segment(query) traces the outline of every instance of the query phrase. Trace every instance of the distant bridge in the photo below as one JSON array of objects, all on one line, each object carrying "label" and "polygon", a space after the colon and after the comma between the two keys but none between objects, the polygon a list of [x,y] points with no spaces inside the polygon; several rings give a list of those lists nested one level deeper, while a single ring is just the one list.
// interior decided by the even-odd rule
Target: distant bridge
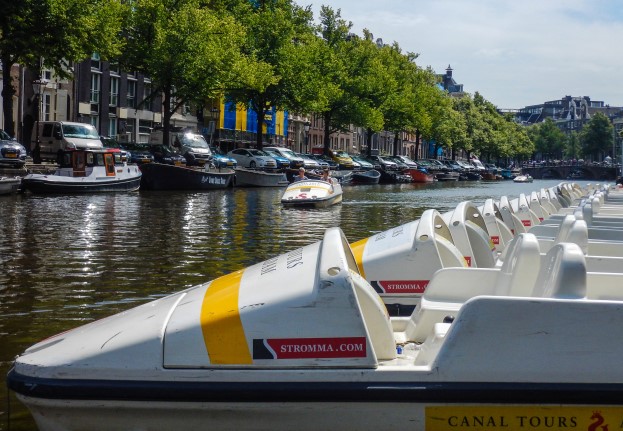
[{"label": "distant bridge", "polygon": [[524,174],[529,174],[536,179],[566,179],[570,178],[586,180],[614,181],[617,177],[617,168],[593,165],[547,165],[536,167],[523,167],[522,170]]}]

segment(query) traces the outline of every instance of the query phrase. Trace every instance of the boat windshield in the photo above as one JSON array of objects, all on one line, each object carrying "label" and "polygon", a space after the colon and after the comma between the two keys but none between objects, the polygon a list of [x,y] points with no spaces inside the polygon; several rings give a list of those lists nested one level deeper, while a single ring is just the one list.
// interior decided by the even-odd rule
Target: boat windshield
[{"label": "boat windshield", "polygon": [[92,126],[88,124],[74,125],[76,124],[63,124],[62,128],[63,136],[71,138],[88,139],[100,139],[96,129]]}]

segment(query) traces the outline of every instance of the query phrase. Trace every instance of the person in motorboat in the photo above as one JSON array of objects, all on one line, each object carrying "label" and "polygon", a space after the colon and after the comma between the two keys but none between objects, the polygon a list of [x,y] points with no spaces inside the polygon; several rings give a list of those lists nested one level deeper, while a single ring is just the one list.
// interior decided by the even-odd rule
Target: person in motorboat
[{"label": "person in motorboat", "polygon": [[302,166],[301,168],[300,166],[298,174],[295,178],[294,176],[294,182],[308,180],[308,179],[305,174],[305,170]]},{"label": "person in motorboat", "polygon": [[324,168],[323,171],[321,179],[324,181],[331,183],[332,182],[328,168]]}]

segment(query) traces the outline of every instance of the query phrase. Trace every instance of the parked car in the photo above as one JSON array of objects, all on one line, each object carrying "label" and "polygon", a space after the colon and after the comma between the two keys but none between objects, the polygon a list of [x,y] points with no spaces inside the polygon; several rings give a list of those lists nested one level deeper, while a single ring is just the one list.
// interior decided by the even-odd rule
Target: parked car
[{"label": "parked car", "polygon": [[269,150],[265,148],[262,150],[268,155],[275,159],[277,166],[278,169],[282,169],[290,167],[290,160],[287,158],[272,150]]},{"label": "parked car", "polygon": [[414,168],[416,166],[415,164],[411,165],[407,163],[400,158],[396,156],[389,156],[384,158],[388,160],[394,162],[399,170],[405,170],[410,168]]},{"label": "parked car", "polygon": [[411,159],[407,156],[403,155],[395,155],[397,156],[393,156],[397,159],[402,163],[403,163],[409,167],[407,168],[418,168],[418,166],[416,162]]},{"label": "parked car", "polygon": [[25,164],[27,155],[25,147],[16,140],[8,135],[4,130],[0,129],[0,165],[9,166],[15,168],[22,168]]},{"label": "parked car", "polygon": [[400,169],[399,168],[398,165],[394,162],[384,157],[377,155],[372,155],[365,159],[375,165],[379,165],[381,169],[388,171],[388,170],[392,170],[396,171]]},{"label": "parked car", "polygon": [[303,159],[299,157],[291,150],[287,148],[283,147],[274,147],[264,147],[263,150],[273,151],[286,158],[290,161],[290,168],[296,168],[303,167],[304,163]]},{"label": "parked car", "polygon": [[304,168],[308,170],[313,170],[320,169],[320,165],[317,160],[316,160],[308,155],[307,154],[295,153],[298,157],[302,158],[304,162]]},{"label": "parked car", "polygon": [[150,152],[151,147],[150,144],[142,143],[124,143],[119,146],[128,152],[128,163],[131,163],[139,165],[154,162],[154,155]]},{"label": "parked car", "polygon": [[338,164],[340,169],[346,169],[350,170],[354,168],[353,161],[349,154],[344,151],[338,150],[329,150],[329,154],[333,159]]},{"label": "parked car", "polygon": [[330,169],[332,168],[330,164],[320,155],[316,154],[305,154],[305,156],[309,157],[316,161],[319,165],[321,169]]},{"label": "parked car", "polygon": [[229,157],[225,154],[217,147],[211,146],[211,150],[213,154],[212,160],[211,161],[214,166],[218,168],[236,168],[238,163],[236,159]]},{"label": "parked car", "polygon": [[333,160],[330,156],[323,154],[319,154],[321,155],[317,155],[318,159],[323,161],[327,163],[329,165],[329,169],[335,170],[339,169],[339,164]]},{"label": "parked car", "polygon": [[275,159],[266,154],[262,151],[255,149],[238,148],[228,152],[227,156],[236,160],[239,166],[250,168],[264,168],[275,169],[277,166]]},{"label": "parked car", "polygon": [[115,138],[111,137],[103,136],[99,136],[104,148],[108,150],[112,150],[111,152],[115,153],[115,163],[121,163],[125,162],[130,163],[130,155],[128,150],[121,147]]},{"label": "parked car", "polygon": [[186,158],[174,150],[170,147],[165,145],[155,144],[149,144],[150,151],[154,157],[154,161],[160,163],[173,165],[178,166],[186,166]]},{"label": "parked car", "polygon": [[353,161],[359,164],[359,169],[363,170],[367,170],[374,169],[374,165],[367,160],[360,156],[353,155],[349,156],[351,157]]}]

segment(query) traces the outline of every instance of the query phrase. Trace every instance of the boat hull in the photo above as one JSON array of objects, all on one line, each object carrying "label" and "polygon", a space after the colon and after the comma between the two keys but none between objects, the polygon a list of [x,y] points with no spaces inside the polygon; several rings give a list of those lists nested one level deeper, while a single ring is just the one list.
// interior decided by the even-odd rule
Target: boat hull
[{"label": "boat hull", "polygon": [[354,184],[363,184],[361,185],[370,184],[378,184],[380,180],[381,176],[380,172],[374,170],[360,171],[353,171],[352,176],[351,182]]},{"label": "boat hull", "polygon": [[411,177],[413,182],[424,183],[426,183],[433,182],[435,179],[434,175],[424,172],[418,169],[412,168],[411,168],[407,170],[407,172]]},{"label": "boat hull", "polygon": [[281,201],[284,206],[295,207],[303,207],[324,208],[342,202],[342,187],[334,178],[331,183],[320,180],[306,180],[294,182],[288,186],[283,195]]},{"label": "boat hull", "polygon": [[96,180],[83,179],[85,181],[64,181],[63,177],[49,176],[37,174],[32,174],[27,176],[22,179],[22,188],[36,194],[66,194],[89,193],[112,192],[128,192],[138,190],[141,184],[141,173],[127,178],[119,178]]},{"label": "boat hull", "polygon": [[235,171],[235,182],[236,186],[247,187],[286,187],[289,183],[285,173],[279,172],[269,172],[257,170],[253,170],[241,168],[237,168]]},{"label": "boat hull", "polygon": [[203,169],[196,169],[179,166],[169,165],[157,163],[151,163],[140,166],[143,173],[141,187],[148,190],[202,190],[223,189],[233,185],[234,177],[234,171],[230,169],[219,169],[207,171]]},{"label": "boat hull", "polygon": [[388,382],[360,384],[344,383],[342,387],[325,383],[291,385],[276,383],[260,385],[223,383],[206,392],[198,387],[179,400],[153,400],[153,389],[145,388],[143,401],[124,396],[119,399],[71,399],[35,398],[18,394],[18,398],[28,406],[41,431],[74,430],[111,431],[133,429],[165,430],[188,429],[305,431],[354,429],[359,430],[415,429],[439,430],[455,428],[466,420],[475,428],[483,417],[488,424],[508,429],[524,429],[530,419],[542,421],[548,420],[565,421],[568,427],[575,421],[576,429],[586,429],[597,420],[594,411],[599,411],[603,423],[619,423],[623,410],[620,388],[598,388],[558,385],[552,385],[546,388],[539,384],[513,385],[483,385],[479,383],[461,383],[445,389],[443,385],[399,384]]},{"label": "boat hull", "polygon": [[11,194],[17,192],[20,186],[21,180],[20,178],[0,178],[0,195]]}]

